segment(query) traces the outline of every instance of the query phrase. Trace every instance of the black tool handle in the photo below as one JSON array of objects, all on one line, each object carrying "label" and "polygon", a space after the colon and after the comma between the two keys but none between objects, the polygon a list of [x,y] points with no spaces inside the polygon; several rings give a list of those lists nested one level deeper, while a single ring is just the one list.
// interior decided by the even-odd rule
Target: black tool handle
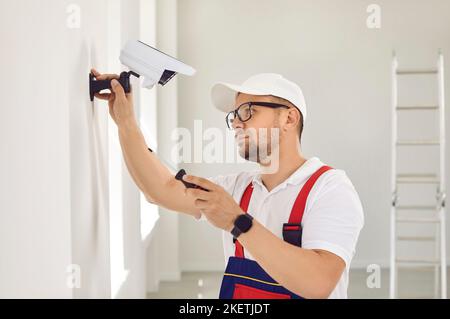
[{"label": "black tool handle", "polygon": [[[195,184],[187,182],[183,180],[183,176],[186,175],[186,171],[184,169],[180,169],[176,175],[175,174],[175,179],[179,180],[180,181],[184,184],[186,188],[196,188],[209,192],[209,190],[207,190]],[[151,152],[153,152],[154,151],[150,148],[147,149]]]},{"label": "black tool handle", "polygon": [[182,169],[176,174],[175,179],[176,179],[180,181],[184,184],[186,188],[192,188],[204,190],[209,192],[209,190],[207,190],[195,184],[187,182],[182,179],[183,176],[186,175],[186,171],[183,169]]}]

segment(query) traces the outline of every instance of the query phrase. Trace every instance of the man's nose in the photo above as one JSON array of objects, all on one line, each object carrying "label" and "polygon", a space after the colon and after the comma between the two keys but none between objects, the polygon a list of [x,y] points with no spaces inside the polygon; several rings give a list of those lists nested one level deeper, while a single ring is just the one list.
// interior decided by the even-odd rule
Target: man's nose
[{"label": "man's nose", "polygon": [[234,118],[234,119],[232,123],[232,128],[235,130],[239,128],[243,129],[244,127],[244,123],[240,121],[238,117]]}]

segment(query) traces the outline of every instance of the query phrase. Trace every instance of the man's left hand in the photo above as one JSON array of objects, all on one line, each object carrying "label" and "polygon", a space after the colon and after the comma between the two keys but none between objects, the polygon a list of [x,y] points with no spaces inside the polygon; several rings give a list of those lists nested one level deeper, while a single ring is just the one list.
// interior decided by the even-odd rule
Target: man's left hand
[{"label": "man's left hand", "polygon": [[184,175],[182,179],[187,182],[195,184],[209,191],[199,189],[189,188],[185,190],[186,194],[191,195],[195,198],[195,206],[200,209],[210,223],[217,227],[230,232],[234,226],[235,219],[240,215],[244,213],[233,197],[220,186],[204,178],[190,175]]}]

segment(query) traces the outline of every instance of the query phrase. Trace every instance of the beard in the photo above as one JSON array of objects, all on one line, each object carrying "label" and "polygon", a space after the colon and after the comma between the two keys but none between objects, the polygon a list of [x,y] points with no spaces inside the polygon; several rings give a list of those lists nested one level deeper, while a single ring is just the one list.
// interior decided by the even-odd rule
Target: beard
[{"label": "beard", "polygon": [[265,128],[259,130],[257,135],[255,130],[253,134],[246,135],[244,138],[240,138],[238,142],[239,150],[239,155],[247,161],[256,162],[262,165],[268,165],[271,163],[273,152],[276,152],[279,148],[279,126],[275,126],[267,129]]}]

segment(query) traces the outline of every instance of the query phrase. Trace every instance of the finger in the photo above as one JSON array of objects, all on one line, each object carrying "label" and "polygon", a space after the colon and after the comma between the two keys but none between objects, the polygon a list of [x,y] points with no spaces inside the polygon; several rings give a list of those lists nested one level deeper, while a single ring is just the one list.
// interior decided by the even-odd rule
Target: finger
[{"label": "finger", "polygon": [[112,91],[116,94],[116,98],[124,100],[125,99],[126,99],[125,93],[123,88],[120,84],[116,79],[113,79],[111,82]]},{"label": "finger", "polygon": [[96,69],[92,68],[91,70],[91,74],[95,75],[93,76],[96,77],[97,77],[101,75],[101,73],[99,73]]},{"label": "finger", "polygon": [[111,93],[95,93],[94,96],[99,99],[104,100],[109,100],[111,96]]},{"label": "finger", "polygon": [[106,80],[119,79],[120,77],[119,75],[115,74],[102,74],[95,78],[98,80]]},{"label": "finger", "polygon": [[119,79],[120,77],[119,75],[115,74],[102,74],[97,71],[98,70],[92,69],[91,68],[91,72],[97,80],[106,80]]},{"label": "finger", "polygon": [[197,199],[200,199],[206,201],[210,199],[210,193],[207,191],[206,191],[199,189],[191,188],[187,188],[185,191],[188,196],[191,196]]},{"label": "finger", "polygon": [[183,178],[183,180],[197,185],[205,189],[210,190],[215,190],[217,189],[217,185],[206,179],[201,177],[190,175],[184,175]]}]

